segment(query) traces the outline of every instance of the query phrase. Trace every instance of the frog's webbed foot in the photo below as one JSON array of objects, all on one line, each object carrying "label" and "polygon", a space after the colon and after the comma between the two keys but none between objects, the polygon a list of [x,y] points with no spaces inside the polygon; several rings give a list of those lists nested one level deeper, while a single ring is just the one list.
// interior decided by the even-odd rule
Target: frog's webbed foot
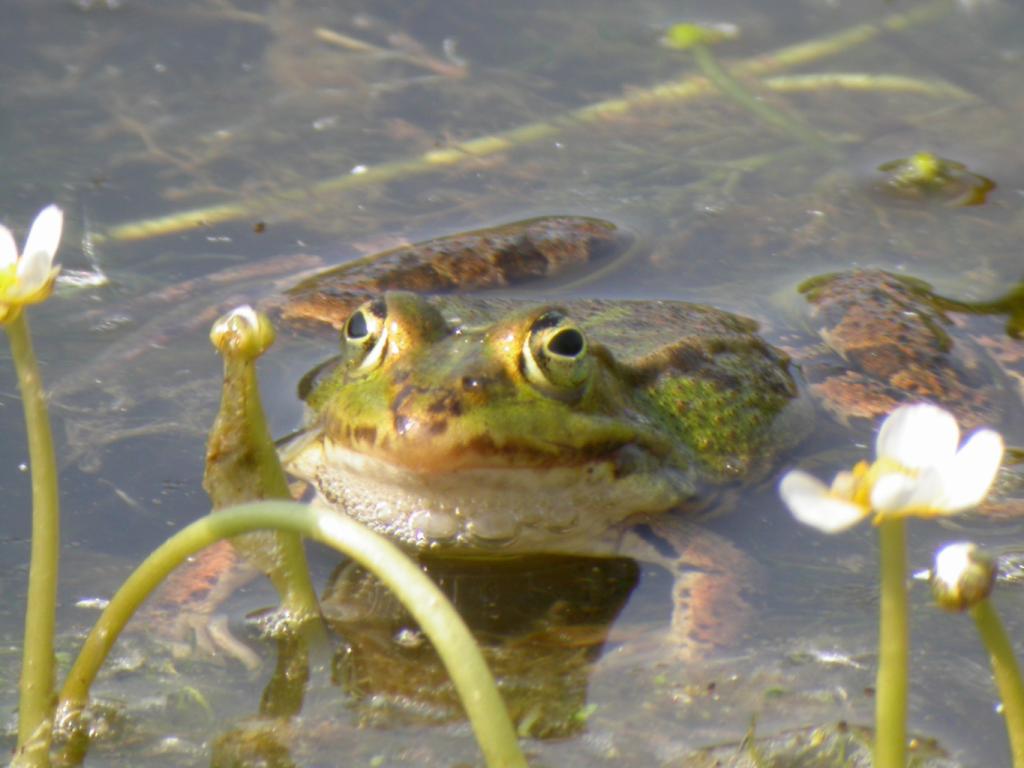
[{"label": "frog's webbed foot", "polygon": [[623,554],[664,567],[673,577],[670,636],[675,648],[675,657],[684,662],[705,658],[716,649],[735,643],[749,620],[753,609],[747,597],[755,581],[757,566],[751,559],[728,540],[694,524],[677,519],[672,515],[663,515],[645,524],[655,536],[669,545],[673,554],[669,555],[635,530],[628,531],[623,541]]},{"label": "frog's webbed foot", "polygon": [[154,598],[154,605],[143,612],[140,624],[144,631],[166,642],[175,658],[186,658],[194,655],[214,659],[235,659],[249,669],[256,669],[261,663],[259,656],[230,632],[226,615],[218,612],[219,608],[233,592],[260,573],[254,568],[243,563],[231,543],[224,541],[203,551],[166,580]]},{"label": "frog's webbed foot", "polygon": [[244,643],[234,636],[228,625],[228,616],[220,613],[209,614],[204,611],[183,610],[173,624],[172,631],[179,639],[171,641],[171,650],[175,658],[185,658],[195,655],[213,659],[228,658],[234,659],[250,670],[258,669],[262,663],[260,657]]}]

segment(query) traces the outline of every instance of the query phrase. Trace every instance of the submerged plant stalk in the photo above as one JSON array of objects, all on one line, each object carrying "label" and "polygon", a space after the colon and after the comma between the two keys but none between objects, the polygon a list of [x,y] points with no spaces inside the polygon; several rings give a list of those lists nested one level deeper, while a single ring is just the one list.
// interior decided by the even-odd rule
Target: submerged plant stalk
[{"label": "submerged plant stalk", "polygon": [[[203,485],[211,499],[214,514],[233,505],[261,499],[291,499],[287,480],[269,431],[262,406],[255,366],[256,360],[274,341],[275,333],[268,320],[245,307],[229,313],[216,322],[211,332],[211,341],[223,357],[224,375],[220,407],[208,439]],[[310,577],[301,536],[290,532],[272,531],[239,538],[232,544],[271,579],[281,598],[283,614],[296,626],[309,625],[313,638],[319,626],[320,609]]]},{"label": "submerged plant stalk", "polygon": [[[151,238],[240,219],[314,196],[352,190],[429,172],[505,151],[550,137],[572,127],[613,120],[634,110],[663,104],[681,102],[712,92],[715,88],[704,74],[690,74],[679,79],[632,91],[626,96],[604,100],[566,113],[551,120],[537,122],[430,151],[413,158],[360,167],[358,172],[349,172],[306,186],[276,194],[193,209],[118,225],[94,236],[96,243],[105,240],[124,241]],[[903,13],[891,15],[876,23],[859,24],[835,34],[786,47],[736,63],[729,71],[733,77],[760,77],[834,55],[874,39],[886,32],[902,30],[942,17],[954,6],[951,0],[932,0]]]},{"label": "submerged plant stalk", "polygon": [[15,765],[48,766],[52,711],[51,704],[54,681],[53,641],[54,637],[59,551],[59,503],[56,464],[46,400],[31,340],[26,313],[21,310],[6,326],[22,398],[28,443],[32,493],[32,534],[20,690],[17,753],[14,760]]},{"label": "submerged plant stalk", "polygon": [[832,157],[836,155],[836,148],[832,146],[812,127],[793,115],[778,109],[759,99],[745,88],[738,80],[721,65],[711,51],[708,44],[698,43],[691,48],[694,58],[700,69],[711,82],[726,96],[765,122],[792,136],[825,156]]},{"label": "submerged plant stalk", "polygon": [[435,646],[456,688],[489,767],[527,768],[512,725],[492,677],[478,647],[454,608],[429,578],[393,544],[346,517],[293,502],[269,501],[240,505],[200,519],[171,537],[147,558],[119,589],[90,633],[68,677],[60,697],[58,723],[72,727],[77,715],[86,704],[89,688],[121,630],[145,599],[176,566],[203,548],[219,540],[262,529],[285,530],[320,541],[350,557],[379,578],[400,600]]},{"label": "submerged plant stalk", "polygon": [[855,72],[825,72],[788,75],[779,75],[764,79],[761,84],[770,90],[781,93],[817,91],[828,89],[838,89],[856,91],[919,93],[939,97],[969,99],[973,96],[967,91],[951,83],[941,80],[926,80],[897,74]]},{"label": "submerged plant stalk", "polygon": [[907,618],[906,559],[906,521],[896,517],[884,520],[879,524],[881,585],[878,668],[876,682],[876,706],[874,768],[906,768],[906,730],[909,648],[909,631]]}]

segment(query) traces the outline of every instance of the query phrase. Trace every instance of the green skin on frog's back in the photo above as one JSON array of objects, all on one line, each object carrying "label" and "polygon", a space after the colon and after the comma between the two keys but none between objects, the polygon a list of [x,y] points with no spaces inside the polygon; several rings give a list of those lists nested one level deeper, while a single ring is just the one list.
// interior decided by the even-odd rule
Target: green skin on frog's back
[{"label": "green skin on frog's back", "polygon": [[584,300],[547,307],[504,299],[430,298],[392,291],[357,308],[342,328],[342,355],[307,377],[305,398],[312,414],[309,432],[284,452],[288,471],[311,482],[329,504],[406,545],[452,554],[480,555],[549,552],[598,554],[613,551],[625,525],[678,506],[698,503],[710,487],[767,470],[779,446],[791,444],[800,409],[787,358],[757,336],[755,322],[707,307],[680,302]]}]

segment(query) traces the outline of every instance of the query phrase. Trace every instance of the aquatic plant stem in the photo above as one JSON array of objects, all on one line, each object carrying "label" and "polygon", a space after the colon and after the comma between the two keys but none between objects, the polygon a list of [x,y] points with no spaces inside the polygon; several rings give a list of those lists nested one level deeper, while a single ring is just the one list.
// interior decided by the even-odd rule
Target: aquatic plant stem
[{"label": "aquatic plant stem", "polygon": [[993,674],[999,691],[1010,745],[1014,768],[1024,768],[1024,686],[1012,645],[992,604],[990,599],[985,599],[970,609],[970,613],[975,622],[983,643],[990,657]]},{"label": "aquatic plant stem", "polygon": [[[280,193],[211,205],[117,225],[93,235],[94,242],[136,240],[163,236],[253,216],[267,216],[270,210],[280,217],[289,204],[298,204],[306,211],[310,198],[373,186],[470,162],[548,138],[571,128],[613,121],[638,109],[683,102],[713,92],[714,86],[704,74],[688,74],[682,77],[645,88],[632,89],[626,96],[609,98],[565,113],[549,120],[530,123],[501,132],[471,139],[444,148],[434,149],[414,157],[360,167],[358,172],[348,172]],[[762,77],[837,54],[868,42],[887,32],[899,31],[940,18],[954,8],[952,0],[933,0],[873,23],[857,24],[831,35],[788,46],[735,63],[728,69],[733,77]]]},{"label": "aquatic plant stem", "polygon": [[876,703],[874,768],[906,768],[906,730],[909,651],[909,633],[907,610],[906,521],[899,518],[883,520],[879,525],[881,594],[880,599],[879,653],[876,687]]},{"label": "aquatic plant stem", "polygon": [[267,528],[290,531],[319,541],[347,555],[378,577],[400,600],[433,643],[456,687],[488,766],[526,768],[511,721],[480,651],[454,608],[428,577],[392,543],[344,516],[293,502],[267,501],[240,505],[200,519],[173,536],[152,553],[121,586],[89,635],[64,685],[58,709],[58,723],[71,726],[86,702],[90,685],[120,632],[143,601],[175,567],[200,550],[221,539]]},{"label": "aquatic plant stem", "polygon": [[19,765],[43,766],[49,764],[50,724],[54,674],[54,641],[59,549],[59,502],[56,463],[45,395],[32,344],[26,313],[22,310],[5,326],[19,383],[26,427],[32,494],[32,532],[20,690],[17,752],[14,762]]},{"label": "aquatic plant stem", "polygon": [[[204,484],[213,505],[212,515],[235,504],[262,499],[291,499],[287,480],[269,432],[261,402],[254,357],[222,350],[224,361],[224,381],[220,408],[208,440]],[[266,531],[234,540],[233,545],[270,578],[281,598],[283,614],[297,627],[315,621],[319,627],[320,607],[309,573],[303,542],[298,534],[281,531]],[[311,629],[310,638],[315,637],[316,631]]]},{"label": "aquatic plant stem", "polygon": [[824,139],[816,130],[799,119],[760,100],[745,87],[717,61],[708,44],[697,42],[691,48],[694,59],[702,73],[726,96],[759,118],[765,123],[776,127],[829,158],[837,155],[837,149]]}]

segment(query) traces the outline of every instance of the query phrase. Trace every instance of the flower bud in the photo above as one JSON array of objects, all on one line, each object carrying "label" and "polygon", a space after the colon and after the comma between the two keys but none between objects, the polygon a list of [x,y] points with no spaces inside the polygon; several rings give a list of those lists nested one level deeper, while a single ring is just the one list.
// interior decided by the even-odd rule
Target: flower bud
[{"label": "flower bud", "polygon": [[948,545],[937,553],[931,581],[933,596],[940,607],[951,612],[962,612],[976,605],[987,598],[991,592],[996,578],[997,568],[994,558],[977,548],[973,543],[962,542]]},{"label": "flower bud", "polygon": [[222,355],[232,357],[236,356],[245,359],[254,359],[262,354],[273,344],[275,337],[273,325],[265,314],[257,312],[249,305],[244,305],[234,309],[215,322],[211,330],[210,337],[212,343]]}]

